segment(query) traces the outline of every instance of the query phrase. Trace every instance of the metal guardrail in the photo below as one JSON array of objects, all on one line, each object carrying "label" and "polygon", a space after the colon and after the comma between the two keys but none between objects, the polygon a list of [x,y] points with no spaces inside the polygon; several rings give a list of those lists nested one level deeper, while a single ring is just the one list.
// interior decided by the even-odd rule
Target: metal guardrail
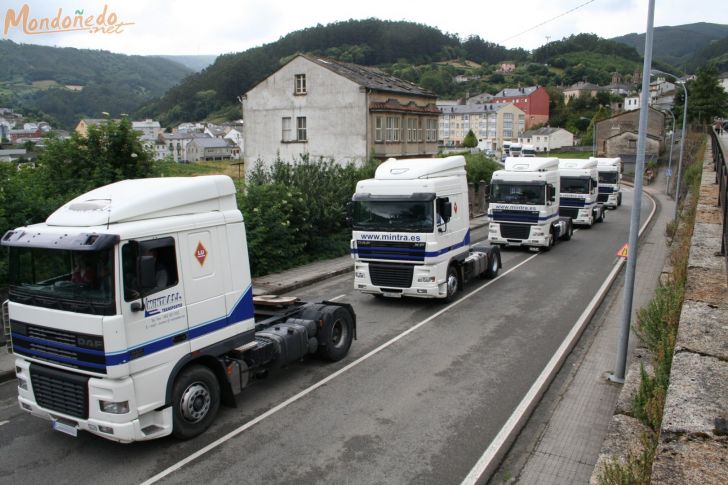
[{"label": "metal guardrail", "polygon": [[719,196],[718,205],[721,207],[722,219],[721,255],[728,259],[728,226],[726,222],[728,218],[728,167],[726,164],[726,155],[715,131],[711,130],[711,135],[712,149],[714,168],[716,172],[716,181],[719,185]]}]

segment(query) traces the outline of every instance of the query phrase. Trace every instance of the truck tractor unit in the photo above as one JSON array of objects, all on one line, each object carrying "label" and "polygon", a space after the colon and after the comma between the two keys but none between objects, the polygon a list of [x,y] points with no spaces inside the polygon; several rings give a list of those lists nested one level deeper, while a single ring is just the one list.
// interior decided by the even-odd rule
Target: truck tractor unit
[{"label": "truck tractor unit", "polygon": [[598,201],[598,173],[596,160],[590,159],[559,159],[559,166],[561,190],[559,212],[561,216],[570,217],[574,225],[590,227],[595,223],[604,222],[606,212],[603,204]]},{"label": "truck tractor unit", "polygon": [[621,205],[622,201],[621,183],[622,177],[622,162],[620,157],[615,158],[591,158],[597,161],[598,179],[598,201],[604,204],[604,206],[611,209],[615,209]]},{"label": "truck tractor unit", "polygon": [[509,157],[521,157],[523,154],[523,145],[519,143],[511,143],[509,149],[510,153]]},{"label": "truck tractor unit", "polygon": [[7,231],[0,242],[9,252],[9,298],[7,304],[21,409],[51,421],[53,429],[75,436],[80,429],[117,442],[143,441],[170,435],[186,440],[208,429],[222,403],[235,406],[235,395],[263,373],[295,362],[311,353],[334,362],[346,356],[356,332],[356,318],[350,305],[330,302],[306,303],[274,297],[253,298],[243,217],[236,204],[235,186],[228,176],[126,180],[95,189],[64,204],[42,223]]},{"label": "truck tractor unit", "polygon": [[571,218],[559,216],[559,193],[560,181],[557,158],[523,158],[506,158],[505,169],[494,172],[491,180],[489,213],[490,221],[488,238],[492,245],[521,246],[549,250],[557,240],[570,240],[573,233]]},{"label": "truck tractor unit", "polygon": [[522,151],[521,156],[524,157],[535,157],[536,155],[536,150],[534,146],[535,145],[524,144],[522,147]]},{"label": "truck tractor unit", "polygon": [[358,182],[349,209],[349,221],[353,229],[351,253],[355,263],[354,288],[362,292],[390,297],[440,298],[450,302],[466,281],[476,276],[495,277],[501,266],[499,249],[485,244],[471,245],[468,194],[464,156],[452,156],[445,158],[387,160],[378,167],[374,178]]}]

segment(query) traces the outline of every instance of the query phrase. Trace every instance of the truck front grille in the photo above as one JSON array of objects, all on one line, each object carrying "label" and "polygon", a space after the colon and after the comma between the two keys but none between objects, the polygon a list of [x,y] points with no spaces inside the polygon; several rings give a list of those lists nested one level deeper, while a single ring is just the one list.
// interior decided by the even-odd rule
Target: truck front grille
[{"label": "truck front grille", "polygon": [[579,208],[565,207],[560,207],[559,210],[559,215],[565,217],[569,217],[573,219],[577,218],[579,210]]},{"label": "truck front grille", "polygon": [[11,327],[15,353],[26,356],[60,364],[65,366],[98,373],[106,373],[106,365],[103,336],[86,334],[54,329],[26,323],[11,319]]},{"label": "truck front grille", "polygon": [[366,259],[384,259],[414,261],[424,261],[425,255],[425,242],[383,241],[357,240],[357,251],[359,258]]},{"label": "truck front grille", "polygon": [[509,224],[501,223],[500,225],[501,237],[508,239],[528,239],[530,232],[530,225],[526,224]]},{"label": "truck front grille", "polygon": [[599,193],[597,199],[598,202],[607,202],[610,194],[606,193]]},{"label": "truck front grille", "polygon": [[400,288],[410,288],[412,284],[414,266],[406,264],[392,264],[370,263],[369,267],[372,284],[379,287]]},{"label": "truck front grille", "polygon": [[88,383],[89,377],[78,375],[32,363],[29,368],[33,391],[37,404],[46,409],[82,419],[88,419]]}]

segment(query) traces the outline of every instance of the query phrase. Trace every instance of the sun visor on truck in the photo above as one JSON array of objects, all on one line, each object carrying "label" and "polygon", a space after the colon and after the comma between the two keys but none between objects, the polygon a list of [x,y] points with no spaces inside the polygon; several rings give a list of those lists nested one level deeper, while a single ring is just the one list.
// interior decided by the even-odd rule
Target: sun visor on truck
[{"label": "sun visor on truck", "polygon": [[407,201],[430,202],[436,199],[436,193],[415,193],[408,195],[373,195],[369,193],[355,193],[352,198],[352,201]]},{"label": "sun visor on truck", "polygon": [[5,233],[0,241],[0,245],[5,246],[52,249],[82,251],[98,251],[107,249],[114,246],[120,239],[120,235],[110,234],[95,234],[91,233],[70,235],[66,234],[52,233],[44,233],[26,230],[12,230]]}]

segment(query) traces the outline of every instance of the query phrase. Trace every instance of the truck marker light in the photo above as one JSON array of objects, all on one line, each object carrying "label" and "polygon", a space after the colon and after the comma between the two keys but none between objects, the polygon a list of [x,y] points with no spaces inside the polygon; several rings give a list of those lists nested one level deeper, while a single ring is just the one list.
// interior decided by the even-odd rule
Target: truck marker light
[{"label": "truck marker light", "polygon": [[105,426],[101,426],[101,425],[98,427],[99,431],[109,434],[113,435],[114,433],[114,432],[113,428]]}]

